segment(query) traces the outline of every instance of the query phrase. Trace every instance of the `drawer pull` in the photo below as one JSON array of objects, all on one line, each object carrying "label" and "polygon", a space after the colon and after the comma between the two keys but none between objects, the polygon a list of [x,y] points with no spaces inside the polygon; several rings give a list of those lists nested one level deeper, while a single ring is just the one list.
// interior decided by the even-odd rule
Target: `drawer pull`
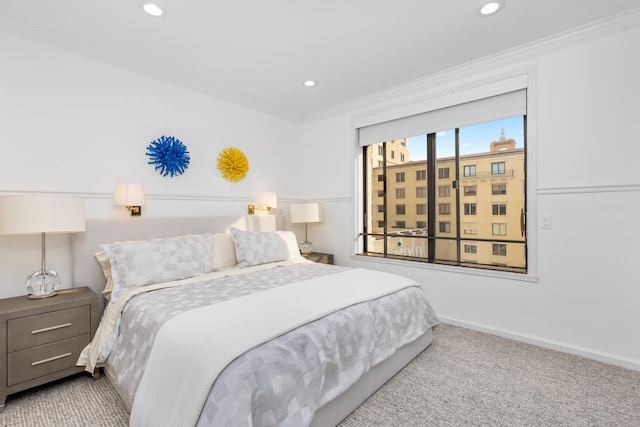
[{"label": "drawer pull", "polygon": [[31,334],[34,335],[40,333],[46,332],[71,326],[73,324],[71,323],[64,323],[66,324],[62,324],[45,328],[35,330],[31,331]]},{"label": "drawer pull", "polygon": [[34,366],[49,362],[60,359],[66,357],[71,356],[72,353],[66,353],[60,355],[45,359],[38,361],[32,363],[32,366]]}]

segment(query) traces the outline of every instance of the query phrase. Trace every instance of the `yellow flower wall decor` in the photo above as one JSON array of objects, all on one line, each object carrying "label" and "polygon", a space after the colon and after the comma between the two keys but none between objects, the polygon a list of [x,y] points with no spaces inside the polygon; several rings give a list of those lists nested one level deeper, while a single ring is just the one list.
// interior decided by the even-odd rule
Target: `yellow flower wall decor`
[{"label": "yellow flower wall decor", "polygon": [[236,182],[244,178],[249,168],[248,160],[242,151],[236,148],[224,148],[219,154],[217,166],[217,169],[221,171],[224,178],[232,182]]}]

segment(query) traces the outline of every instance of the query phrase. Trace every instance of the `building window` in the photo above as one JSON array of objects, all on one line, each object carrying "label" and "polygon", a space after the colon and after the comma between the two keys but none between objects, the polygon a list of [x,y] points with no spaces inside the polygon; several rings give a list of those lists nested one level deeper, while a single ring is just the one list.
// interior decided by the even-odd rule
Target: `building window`
[{"label": "building window", "polygon": [[505,244],[492,244],[492,255],[497,256],[505,256],[506,258],[507,252],[507,245]]},{"label": "building window", "polygon": [[379,182],[383,182],[384,180],[384,175],[381,174],[377,176],[377,181]]},{"label": "building window", "polygon": [[438,171],[438,178],[441,179],[448,179],[449,177],[449,168],[447,167],[445,168],[439,168]]},{"label": "building window", "polygon": [[384,154],[384,148],[383,146],[379,146],[378,149],[378,154],[379,156],[383,156]]},{"label": "building window", "polygon": [[501,175],[505,174],[505,162],[496,162],[491,164],[491,171],[492,175]]},{"label": "building window", "polygon": [[503,216],[507,214],[507,205],[505,204],[493,204],[492,207],[492,215],[498,215]]},{"label": "building window", "polygon": [[493,224],[492,225],[492,233],[493,235],[497,235],[506,236],[506,228],[507,224],[505,223],[495,223]]},{"label": "building window", "polygon": [[492,187],[492,195],[506,195],[507,193],[506,188],[506,184],[493,184]]},{"label": "building window", "polygon": [[477,215],[477,204],[475,203],[465,203],[464,206],[464,215]]},{"label": "building window", "polygon": [[466,253],[473,254],[477,254],[477,247],[476,245],[466,244],[464,246],[464,252]]},{"label": "building window", "polygon": [[477,195],[477,186],[473,185],[475,186],[464,186],[464,196],[473,196]]},{"label": "building window", "polygon": [[[477,124],[453,128],[436,128],[440,123],[425,122],[424,129],[434,129],[429,134],[413,135],[402,127],[402,117],[393,129],[375,124],[363,126],[358,132],[358,143],[363,149],[357,165],[364,172],[357,180],[361,183],[356,206],[362,206],[357,224],[361,225],[357,243],[360,254],[377,258],[391,257],[415,263],[417,256],[400,255],[395,250],[399,243],[421,248],[420,262],[443,264],[465,268],[479,268],[526,274],[529,250],[526,230],[521,234],[520,211],[527,211],[527,172],[535,169],[526,167],[526,115],[517,115],[526,110],[526,90],[508,92],[508,106],[518,104],[517,112],[500,112],[496,117],[503,117],[490,122],[481,122],[488,110],[482,110],[477,121],[467,121],[467,115],[461,116],[461,122]],[[448,115],[457,112],[466,114],[478,102],[485,106],[494,105],[502,95],[495,95],[485,105],[479,100],[464,103],[464,109],[446,108]],[[405,233],[406,226],[420,228],[418,233]],[[502,178],[507,175],[519,185],[512,185]],[[455,123],[456,117],[447,117],[446,123]],[[503,182],[487,182],[493,176]],[[385,155],[378,158],[379,146]],[[524,102],[520,104],[520,93],[524,93]],[[391,161],[391,150],[398,152]],[[414,114],[409,123],[419,120]],[[382,167],[375,166],[380,159],[383,163]],[[375,142],[387,138],[387,142]],[[403,140],[406,146],[399,148]]]},{"label": "building window", "polygon": [[394,152],[392,149],[390,153],[390,158],[393,159],[395,158]]}]

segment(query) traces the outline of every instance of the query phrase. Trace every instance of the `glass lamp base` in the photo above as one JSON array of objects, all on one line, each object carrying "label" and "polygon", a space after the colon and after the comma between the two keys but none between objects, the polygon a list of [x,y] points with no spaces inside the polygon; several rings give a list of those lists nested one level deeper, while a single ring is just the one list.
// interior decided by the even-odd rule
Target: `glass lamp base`
[{"label": "glass lamp base", "polygon": [[51,270],[42,270],[34,273],[27,277],[26,285],[26,289],[29,294],[29,299],[37,299],[50,297],[56,295],[56,289],[58,289],[61,281],[57,273]]},{"label": "glass lamp base", "polygon": [[310,241],[306,240],[301,242],[301,246],[300,247],[301,253],[305,254],[309,254],[312,253],[312,244]]}]

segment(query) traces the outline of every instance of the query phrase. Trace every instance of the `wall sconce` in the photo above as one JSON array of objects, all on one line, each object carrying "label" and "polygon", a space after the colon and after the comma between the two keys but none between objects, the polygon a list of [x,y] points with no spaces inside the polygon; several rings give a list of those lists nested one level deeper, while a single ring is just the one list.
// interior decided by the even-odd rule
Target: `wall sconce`
[{"label": "wall sconce", "polygon": [[290,223],[305,223],[305,239],[301,243],[301,253],[308,254],[312,252],[312,243],[308,240],[307,231],[307,224],[311,222],[321,222],[319,203],[305,203],[303,204],[297,204],[291,205],[290,212]]},{"label": "wall sconce", "polygon": [[259,214],[255,211],[263,211],[262,215],[270,213],[271,209],[277,208],[277,194],[274,192],[265,192],[261,193],[257,200],[256,205],[248,205],[248,214],[250,215]]},{"label": "wall sconce", "polygon": [[114,205],[119,206],[125,206],[130,212],[131,216],[141,216],[141,206],[144,205],[145,198],[142,184],[134,183],[117,183],[114,198]]},{"label": "wall sconce", "polygon": [[85,231],[84,199],[41,195],[31,195],[27,196],[8,196],[0,197],[0,235],[20,235],[41,234],[41,268],[26,278],[26,286],[30,299],[36,299],[54,296],[61,282],[58,273],[46,268],[46,253],[45,234],[50,233],[72,233]]}]

